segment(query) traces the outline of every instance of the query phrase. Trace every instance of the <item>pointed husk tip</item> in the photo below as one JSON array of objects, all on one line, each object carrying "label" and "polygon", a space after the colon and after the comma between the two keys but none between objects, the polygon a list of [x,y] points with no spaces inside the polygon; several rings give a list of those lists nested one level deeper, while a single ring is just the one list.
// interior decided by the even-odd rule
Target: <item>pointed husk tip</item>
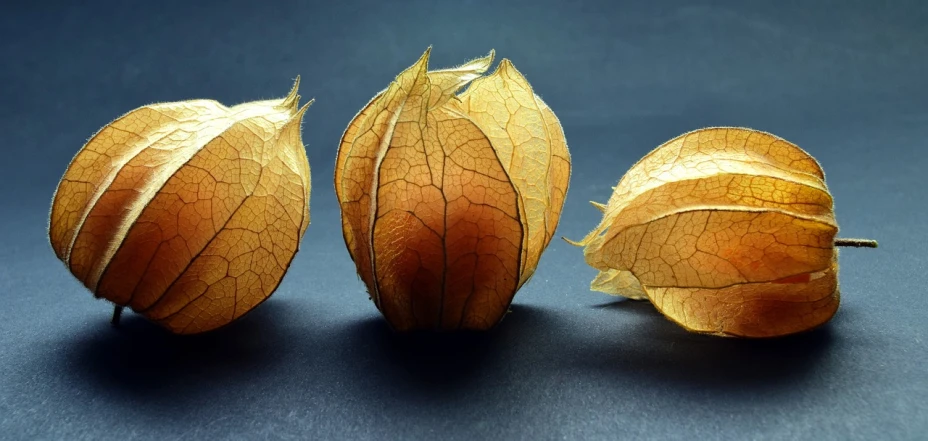
[{"label": "pointed husk tip", "polygon": [[286,97],[282,99],[281,103],[277,107],[288,110],[292,113],[296,112],[300,96],[298,93],[298,89],[300,84],[300,77],[301,76],[297,75],[294,81],[294,83],[290,91]]}]

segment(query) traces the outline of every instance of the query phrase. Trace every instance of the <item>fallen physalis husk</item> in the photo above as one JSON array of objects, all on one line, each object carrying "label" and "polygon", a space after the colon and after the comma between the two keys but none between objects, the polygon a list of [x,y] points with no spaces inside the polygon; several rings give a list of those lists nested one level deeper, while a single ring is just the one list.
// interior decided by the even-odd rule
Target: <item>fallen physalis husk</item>
[{"label": "fallen physalis husk", "polygon": [[503,59],[493,74],[481,76],[492,63],[493,53],[455,68],[428,71],[429,49],[416,63],[398,75],[387,88],[375,96],[349,124],[340,143],[335,172],[335,188],[342,210],[343,238],[375,305],[395,330],[482,330],[492,327],[504,316],[517,290],[531,277],[558,224],[569,181],[570,159],[561,125],[555,115],[508,60]]},{"label": "fallen physalis husk", "polygon": [[288,97],[227,107],[213,100],[195,100],[147,105],[121,116],[94,135],[72,160],[55,193],[50,214],[49,238],[56,255],[93,294],[115,303],[114,324],[125,305],[176,334],[202,333],[227,324],[259,305],[273,293],[290,265],[309,222],[310,170],[300,133],[303,114],[311,102],[298,109],[297,81]]},{"label": "fallen physalis husk", "polygon": [[875,240],[835,239],[838,229],[834,216],[832,197],[826,187],[824,173],[816,160],[797,146],[771,134],[743,128],[705,128],[676,137],[649,153],[624,175],[607,204],[592,203],[605,214],[600,225],[575,245],[583,246],[586,262],[601,271],[590,286],[593,290],[634,299],[648,299],[666,316],[691,332],[746,337],[773,337],[809,330],[829,321],[839,306],[837,246],[876,246]]}]

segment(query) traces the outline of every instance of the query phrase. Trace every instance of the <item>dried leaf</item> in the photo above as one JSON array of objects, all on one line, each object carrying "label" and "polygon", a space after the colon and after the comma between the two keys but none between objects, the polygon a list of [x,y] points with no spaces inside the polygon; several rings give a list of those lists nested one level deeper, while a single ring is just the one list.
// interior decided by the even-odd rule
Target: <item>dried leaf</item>
[{"label": "dried leaf", "polygon": [[[335,173],[335,187],[341,206],[345,242],[374,303],[395,329],[488,329],[503,317],[516,291],[529,279],[556,228],[568,186],[570,170],[569,154],[559,121],[510,62],[504,59],[494,73],[480,78],[491,64],[494,53],[452,69],[428,71],[429,50],[413,65],[401,73],[389,87],[375,96],[348,125],[340,143]],[[469,84],[466,92],[454,95]]]},{"label": "dried leaf", "polygon": [[153,104],[133,110],[101,129],[75,156],[64,175],[54,197],[50,217],[49,238],[56,255],[82,283],[96,295],[121,306],[127,306],[176,333],[187,334],[207,331],[228,324],[271,296],[292,261],[309,221],[310,170],[300,135],[301,118],[311,102],[298,109],[297,81],[288,97],[227,107],[209,99]]},{"label": "dried leaf", "polygon": [[708,128],[684,134],[658,147],[633,166],[617,185],[607,205],[593,203],[605,213],[601,224],[581,241],[587,263],[601,271],[590,287],[594,290],[636,299],[648,298],[667,317],[693,332],[750,337],[778,336],[810,329],[829,321],[839,306],[835,237],[838,231],[833,211],[833,202],[818,162],[800,148],[771,134],[740,128]]}]

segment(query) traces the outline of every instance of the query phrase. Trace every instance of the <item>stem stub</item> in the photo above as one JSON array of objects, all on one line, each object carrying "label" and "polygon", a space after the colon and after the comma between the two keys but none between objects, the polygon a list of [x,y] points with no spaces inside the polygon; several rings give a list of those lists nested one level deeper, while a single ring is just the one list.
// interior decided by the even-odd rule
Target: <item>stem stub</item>
[{"label": "stem stub", "polygon": [[875,240],[854,238],[837,238],[834,242],[834,246],[845,247],[854,247],[877,248],[879,243]]}]

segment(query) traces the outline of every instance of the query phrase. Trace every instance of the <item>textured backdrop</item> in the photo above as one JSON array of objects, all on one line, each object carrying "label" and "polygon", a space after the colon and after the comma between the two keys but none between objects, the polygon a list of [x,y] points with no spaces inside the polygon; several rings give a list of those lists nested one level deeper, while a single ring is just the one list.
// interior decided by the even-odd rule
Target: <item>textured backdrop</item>
[{"label": "textured backdrop", "polygon": [[[673,439],[925,439],[928,433],[928,305],[926,267],[928,93],[928,2],[918,1],[617,2],[491,1],[273,2],[235,0],[219,2],[6,2],[0,8],[0,297],[0,438],[116,439],[229,438],[477,439],[654,438]],[[451,66],[495,49],[514,63],[562,120],[575,169],[558,235],[580,238],[600,220],[588,200],[605,201],[626,169],[649,150],[682,132],[710,125],[746,126],[775,133],[805,148],[824,164],[843,236],[878,238],[879,250],[843,250],[841,257],[842,306],[832,323],[812,333],[774,341],[738,341],[688,335],[645,304],[619,301],[587,290],[595,271],[583,263],[581,250],[553,240],[532,281],[517,295],[511,313],[496,330],[478,338],[410,339],[393,336],[367,298],[342,241],[331,175],[338,139],[355,112],[431,44],[433,68]],[[150,102],[212,97],[226,104],[282,96],[299,73],[303,97],[317,100],[304,119],[304,137],[313,172],[312,221],[298,255],[276,295],[238,323],[212,334],[179,339],[129,313],[119,331],[109,327],[110,306],[92,298],[55,258],[46,240],[47,209],[57,182],[75,151],[100,127],[126,111]]]}]

